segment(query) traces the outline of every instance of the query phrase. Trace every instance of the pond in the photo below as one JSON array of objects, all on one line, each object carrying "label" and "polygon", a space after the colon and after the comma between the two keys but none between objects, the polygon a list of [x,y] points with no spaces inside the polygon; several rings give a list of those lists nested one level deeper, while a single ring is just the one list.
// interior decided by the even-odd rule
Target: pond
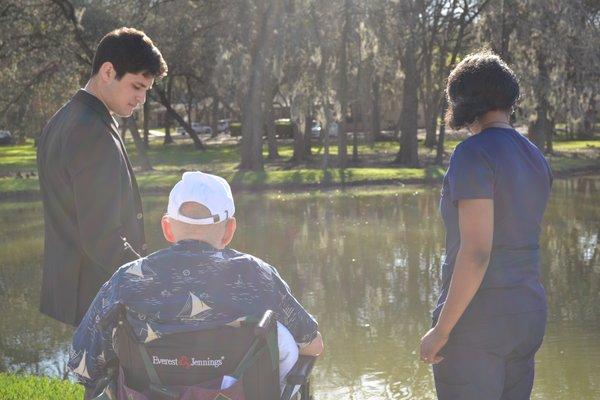
[{"label": "pond", "polygon": [[[430,187],[389,186],[305,193],[283,193],[239,194],[236,198],[238,229],[232,247],[253,254],[276,266],[302,304],[318,318],[327,349],[314,371],[313,386],[316,399],[435,399],[431,370],[417,359],[419,337],[429,328],[429,312],[433,307],[440,284],[440,260],[443,253],[444,233],[438,210],[439,189]],[[545,342],[538,355],[533,399],[600,399],[600,333],[600,177],[580,177],[556,181],[542,233],[543,262],[542,275],[549,299],[549,322]],[[43,242],[43,222],[41,202],[3,201],[0,205],[0,323],[0,371],[18,371],[66,377],[65,362],[72,330],[40,314],[38,308]],[[158,223],[166,205],[166,196],[148,196],[144,200],[150,249],[165,247]]]}]

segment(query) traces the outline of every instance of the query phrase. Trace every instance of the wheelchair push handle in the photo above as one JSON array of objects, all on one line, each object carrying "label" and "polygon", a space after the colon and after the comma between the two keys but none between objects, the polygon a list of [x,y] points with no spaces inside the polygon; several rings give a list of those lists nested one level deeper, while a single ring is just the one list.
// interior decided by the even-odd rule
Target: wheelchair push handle
[{"label": "wheelchair push handle", "polygon": [[272,325],[275,321],[275,317],[272,310],[266,310],[259,322],[254,329],[255,336],[267,337],[266,336]]},{"label": "wheelchair push handle", "polygon": [[286,378],[286,382],[293,385],[301,385],[307,382],[308,378],[311,373],[317,358],[317,357],[305,355],[300,355],[296,363],[288,374]]}]

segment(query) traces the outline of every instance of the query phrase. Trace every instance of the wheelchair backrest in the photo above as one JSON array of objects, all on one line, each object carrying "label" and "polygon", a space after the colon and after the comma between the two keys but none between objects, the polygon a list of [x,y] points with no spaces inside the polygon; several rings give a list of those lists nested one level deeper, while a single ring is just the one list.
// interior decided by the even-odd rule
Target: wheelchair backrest
[{"label": "wheelchair backrest", "polygon": [[[256,323],[242,323],[239,327],[225,326],[210,329],[166,335],[143,345],[156,372],[164,385],[175,386],[190,386],[220,378],[225,375],[232,375],[251,345],[255,337],[254,328]],[[279,399],[278,364],[278,357],[276,341],[276,324],[273,324],[271,335],[275,334],[275,347],[262,344],[268,347],[243,374],[242,380],[247,400]],[[115,349],[128,387],[140,391],[146,390],[151,380],[146,370],[137,339],[125,320],[117,330],[115,338]]]}]

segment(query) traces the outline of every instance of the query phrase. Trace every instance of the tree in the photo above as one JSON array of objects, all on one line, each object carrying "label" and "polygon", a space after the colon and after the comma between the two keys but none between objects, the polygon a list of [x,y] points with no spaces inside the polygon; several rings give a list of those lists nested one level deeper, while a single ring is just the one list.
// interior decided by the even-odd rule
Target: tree
[{"label": "tree", "polygon": [[136,148],[139,152],[140,162],[140,166],[142,171],[148,171],[153,170],[152,166],[147,155],[146,148],[139,133],[136,117],[132,116],[123,120],[123,128],[122,126],[123,134],[123,139],[125,139],[125,132],[129,130],[133,139],[135,143]]},{"label": "tree", "polygon": [[257,31],[252,46],[248,86],[245,96],[242,118],[242,137],[240,170],[263,170],[262,142],[264,115],[263,101],[264,87],[264,81],[267,75],[266,62],[272,55],[273,31],[273,20],[279,16],[280,2],[276,0],[266,0],[256,2],[255,18]]},{"label": "tree", "polygon": [[418,68],[418,57],[417,53],[418,49],[418,35],[421,34],[420,29],[417,23],[419,16],[419,12],[416,1],[405,1],[398,4],[398,25],[402,36],[405,43],[404,47],[399,48],[401,65],[404,74],[401,112],[399,125],[401,134],[400,139],[400,148],[396,157],[396,162],[411,167],[418,167],[419,163],[417,134],[418,128],[418,90],[421,78]]},{"label": "tree", "polygon": [[348,74],[347,70],[348,58],[348,43],[350,38],[351,32],[352,17],[351,16],[353,4],[353,0],[345,0],[343,10],[341,17],[343,18],[342,27],[342,33],[340,43],[340,47],[338,59],[339,81],[338,92],[339,90],[340,114],[340,119],[338,135],[338,166],[345,169],[347,162],[347,132],[348,102]]}]

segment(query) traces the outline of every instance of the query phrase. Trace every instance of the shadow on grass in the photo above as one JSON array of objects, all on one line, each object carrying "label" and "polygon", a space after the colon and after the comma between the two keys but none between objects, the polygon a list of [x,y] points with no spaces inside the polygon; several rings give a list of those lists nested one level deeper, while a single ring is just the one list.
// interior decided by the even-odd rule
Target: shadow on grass
[{"label": "shadow on grass", "polygon": [[247,187],[262,186],[266,184],[268,174],[264,171],[235,171],[231,177],[230,183],[234,186],[243,187]]},{"label": "shadow on grass", "polygon": [[445,171],[443,167],[435,165],[430,166],[426,167],[425,172],[425,180],[428,181],[438,181],[442,179],[444,175]]}]

